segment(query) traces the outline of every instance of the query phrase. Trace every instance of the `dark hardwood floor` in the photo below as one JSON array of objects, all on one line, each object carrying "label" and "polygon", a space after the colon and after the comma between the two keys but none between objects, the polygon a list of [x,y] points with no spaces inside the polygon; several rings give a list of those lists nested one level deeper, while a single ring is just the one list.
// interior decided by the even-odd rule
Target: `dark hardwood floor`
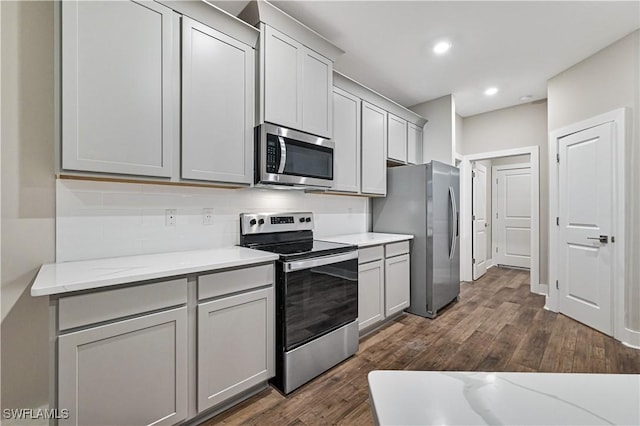
[{"label": "dark hardwood floor", "polygon": [[406,313],[361,340],[357,354],[286,397],[272,389],[266,390],[203,424],[209,426],[223,424],[272,425],[373,425],[369,406],[367,376],[370,371],[381,369],[551,372],[640,373],[640,350],[631,349],[612,339],[567,317],[544,310],[544,297],[529,293],[529,273],[512,269],[491,268],[483,278],[473,283],[462,283],[460,301],[451,305],[433,321]]}]

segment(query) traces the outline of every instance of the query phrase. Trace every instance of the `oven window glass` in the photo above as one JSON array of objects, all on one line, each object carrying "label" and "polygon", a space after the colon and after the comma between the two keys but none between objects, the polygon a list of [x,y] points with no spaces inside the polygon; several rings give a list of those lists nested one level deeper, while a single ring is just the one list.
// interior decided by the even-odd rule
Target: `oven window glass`
[{"label": "oven window glass", "polygon": [[333,180],[333,149],[329,148],[284,138],[286,146],[286,160],[283,174]]},{"label": "oven window glass", "polygon": [[286,273],[285,278],[284,316],[285,320],[285,350],[290,350],[353,321],[357,318],[358,306],[358,271],[357,258],[342,262]]}]

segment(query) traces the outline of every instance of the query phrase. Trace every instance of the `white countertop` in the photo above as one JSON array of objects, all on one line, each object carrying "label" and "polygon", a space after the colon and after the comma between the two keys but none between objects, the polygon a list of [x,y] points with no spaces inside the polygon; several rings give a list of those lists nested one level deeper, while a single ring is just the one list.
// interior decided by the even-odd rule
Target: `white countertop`
[{"label": "white countertop", "polygon": [[277,254],[240,247],[230,247],[221,249],[200,250],[143,255],[49,264],[42,265],[31,289],[31,296],[43,296],[64,293],[73,291],[95,289],[108,286],[208,271],[225,268],[242,266],[272,261],[278,259]]},{"label": "white countertop", "polygon": [[397,242],[413,239],[413,235],[401,234],[393,234],[369,232],[367,233],[363,233],[342,235],[331,237],[316,238],[320,240],[356,245],[360,248]]},{"label": "white countertop", "polygon": [[541,373],[428,372],[424,371],[372,371],[368,377],[373,410],[379,425],[483,425],[487,424],[500,425],[530,424],[543,425],[582,425],[601,424],[640,425],[640,375]]}]

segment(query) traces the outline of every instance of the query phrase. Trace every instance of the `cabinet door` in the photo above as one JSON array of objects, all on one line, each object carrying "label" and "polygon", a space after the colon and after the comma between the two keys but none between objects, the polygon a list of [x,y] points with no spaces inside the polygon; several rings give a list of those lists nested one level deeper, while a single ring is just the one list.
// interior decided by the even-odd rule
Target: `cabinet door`
[{"label": "cabinet door", "polygon": [[407,159],[408,163],[413,164],[423,164],[423,129],[417,126],[412,123],[408,123],[408,146]]},{"label": "cabinet door", "polygon": [[362,193],[378,195],[386,195],[386,169],[387,147],[387,112],[373,105],[363,101],[362,108]]},{"label": "cabinet door", "polygon": [[409,254],[403,255],[385,259],[385,315],[388,316],[400,311],[409,306],[410,296],[410,266]]},{"label": "cabinet door", "polygon": [[173,45],[173,11],[155,2],[107,1],[64,1],[62,5],[62,169],[163,177],[171,176],[173,133],[172,134],[173,110],[172,88],[176,77],[172,70],[175,59]]},{"label": "cabinet door", "polygon": [[182,28],[182,178],[237,183],[252,183],[253,157],[254,65],[254,49],[202,24],[184,17]]},{"label": "cabinet door", "polygon": [[65,425],[172,425],[185,419],[187,414],[187,366],[186,307],[144,316],[63,335],[58,338],[58,407],[69,409],[70,417],[59,422]]},{"label": "cabinet door", "polygon": [[302,86],[303,82],[302,71],[303,61],[298,58],[303,56],[303,46],[289,37],[270,27],[265,25],[263,33],[265,50],[264,55],[264,121],[302,130]]},{"label": "cabinet door", "polygon": [[332,125],[333,117],[332,110],[333,62],[309,49],[303,48],[303,74],[302,109],[302,130],[306,132],[325,137],[330,139],[332,136]]},{"label": "cabinet door", "polygon": [[198,411],[202,411],[217,404],[274,376],[275,372],[274,361],[274,305],[273,286],[204,303],[198,305],[198,378],[197,401]]},{"label": "cabinet door", "polygon": [[364,264],[359,265],[358,286],[358,311],[359,331],[367,327],[380,321],[385,318],[384,309],[384,262],[379,260]]},{"label": "cabinet door", "polygon": [[407,121],[391,114],[388,114],[388,159],[403,163],[407,163]]},{"label": "cabinet door", "polygon": [[360,99],[338,88],[334,88],[333,95],[334,134],[333,139],[335,145],[334,154],[334,183],[332,189],[336,191],[358,193],[360,189],[360,171],[361,165],[360,154],[361,138],[360,140],[361,122]]}]

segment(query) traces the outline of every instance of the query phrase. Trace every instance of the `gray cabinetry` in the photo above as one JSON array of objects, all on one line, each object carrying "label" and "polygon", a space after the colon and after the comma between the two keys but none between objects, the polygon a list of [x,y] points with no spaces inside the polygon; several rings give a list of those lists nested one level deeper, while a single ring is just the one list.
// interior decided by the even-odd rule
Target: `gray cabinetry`
[{"label": "gray cabinetry", "polygon": [[367,102],[362,101],[362,193],[374,195],[386,195],[386,169],[387,147],[387,112],[380,108]]},{"label": "gray cabinetry", "polygon": [[177,53],[173,50],[174,24],[172,10],[153,2],[138,3],[130,1],[108,2],[66,1],[61,3],[62,13],[62,169],[161,177],[170,177],[172,172],[173,116],[175,105],[171,99],[176,76],[172,68]]},{"label": "gray cabinetry", "polygon": [[383,251],[382,246],[359,249],[358,300],[358,310],[359,330],[361,331],[383,320],[385,316],[384,308],[385,282]]},{"label": "gray cabinetry", "polygon": [[388,114],[388,149],[387,158],[390,160],[401,163],[407,163],[407,121],[392,114]]},{"label": "gray cabinetry", "polygon": [[360,179],[361,161],[360,157],[361,137],[361,99],[337,88],[333,90],[333,124],[334,128],[333,141],[335,145],[334,154],[334,183],[331,190],[335,191],[359,193],[360,189]]},{"label": "gray cabinetry", "polygon": [[199,411],[212,407],[260,383],[264,382],[274,375],[274,312],[273,287],[251,291],[199,304],[198,309],[198,397],[197,402]]},{"label": "gray cabinetry", "polygon": [[254,71],[254,49],[247,45],[189,18],[183,17],[182,25],[182,178],[237,183],[251,183],[253,175]]},{"label": "gray cabinetry", "polygon": [[274,353],[275,349],[274,334],[275,323],[274,292],[274,266],[271,264],[216,272],[198,277],[197,336],[197,408],[199,412],[215,406],[267,380],[275,375]]},{"label": "gray cabinetry", "polygon": [[262,24],[263,44],[262,60],[263,66],[263,121],[285,126],[329,138],[332,136],[332,108],[333,62],[286,35],[266,24]]},{"label": "gray cabinetry", "polygon": [[399,243],[387,244],[385,247],[385,317],[401,311],[410,305],[410,270],[409,247],[409,241]]},{"label": "gray cabinetry", "polygon": [[423,129],[419,127],[412,123],[408,123],[407,152],[407,162],[410,164],[420,164],[424,163],[423,158]]},{"label": "gray cabinetry", "polygon": [[65,425],[91,425],[95,424],[124,425],[171,425],[184,420],[187,415],[187,363],[186,359],[187,331],[187,320],[186,307],[182,307],[61,335],[58,340],[58,407],[69,409],[70,417],[59,422]]}]

